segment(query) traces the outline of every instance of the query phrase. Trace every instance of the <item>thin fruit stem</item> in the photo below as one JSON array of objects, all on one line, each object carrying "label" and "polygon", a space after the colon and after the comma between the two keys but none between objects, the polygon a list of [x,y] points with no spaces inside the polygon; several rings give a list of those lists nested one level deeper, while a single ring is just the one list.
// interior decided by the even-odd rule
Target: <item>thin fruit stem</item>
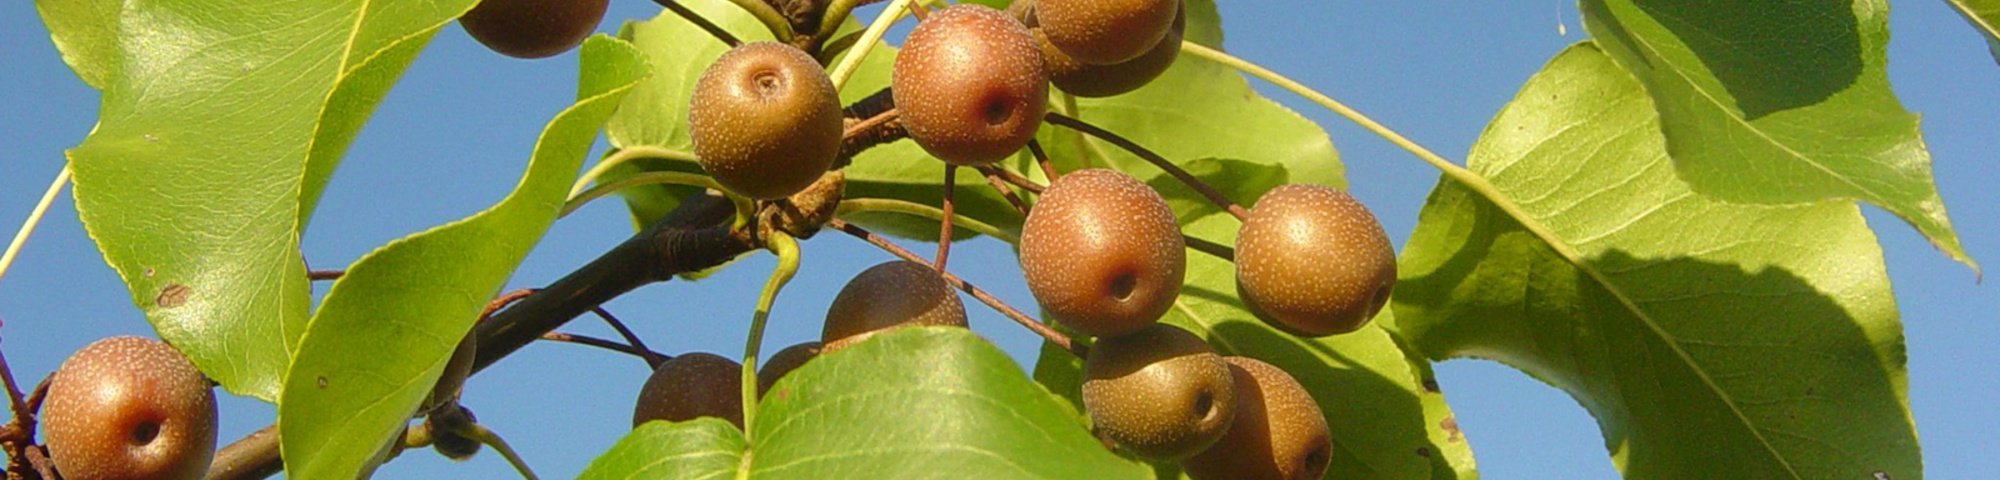
[{"label": "thin fruit stem", "polygon": [[992,174],[997,174],[1000,180],[1013,186],[1018,187],[1033,193],[1040,194],[1047,190],[1044,186],[1037,184],[1030,179],[1022,175],[1002,167],[992,166],[990,168]]},{"label": "thin fruit stem", "polygon": [[1029,213],[1029,207],[1013,190],[1012,184],[1006,177],[1013,174],[1000,167],[990,165],[977,168],[986,177],[990,186],[1001,195],[1020,213],[1025,216]]},{"label": "thin fruit stem", "polygon": [[840,91],[866,57],[881,40],[891,26],[909,11],[907,7],[912,0],[892,0],[882,13],[873,21],[858,42],[855,48],[831,71],[830,76],[836,91]]},{"label": "thin fruit stem", "polygon": [[795,34],[788,19],[771,5],[763,0],[729,0],[734,4],[743,9],[759,20],[773,35],[780,42],[790,44]]},{"label": "thin fruit stem", "polygon": [[574,197],[586,189],[599,178],[613,168],[626,163],[642,159],[656,159],[694,163],[698,163],[698,158],[691,153],[662,147],[641,145],[623,148],[611,153],[580,176],[573,186],[569,196]]},{"label": "thin fruit stem", "polygon": [[[958,288],[1049,342],[1081,358],[1086,357],[1088,348],[1073,341],[1068,337],[949,272],[939,269],[939,274],[946,282]],[[928,266],[929,262],[920,256],[874,233],[840,219],[833,219],[827,225],[878,247],[902,259]]]},{"label": "thin fruit stem", "polygon": [[53,180],[13,238],[4,253],[0,253],[0,277],[4,277],[7,271],[29,237],[38,225],[58,194],[69,181],[72,174],[66,165]]},{"label": "thin fruit stem", "polygon": [[891,108],[844,129],[842,139],[851,138],[862,133],[878,127],[899,117],[899,112],[896,108]]},{"label": "thin fruit stem", "polygon": [[1217,243],[1195,237],[1189,235],[1183,234],[1184,242],[1188,248],[1213,256],[1226,261],[1234,262],[1233,255],[1234,255],[1233,248]]},{"label": "thin fruit stem", "polygon": [[[894,199],[872,198],[843,199],[836,211],[836,216],[843,216],[856,213],[871,212],[883,212],[905,214],[944,222],[946,217],[941,209],[918,203]],[[989,236],[1010,244],[1018,243],[1018,237],[995,226],[968,216],[953,216],[950,222],[979,234]]]},{"label": "thin fruit stem", "polygon": [[[760,294],[747,338],[742,363],[742,375],[741,382],[743,426],[753,426],[757,407],[757,379],[755,369],[765,329],[773,303],[778,294],[797,272],[800,261],[800,254],[796,240],[786,233],[773,231],[765,240],[765,247],[777,257],[777,264]],[[745,428],[746,440],[754,440],[748,438],[752,429]]]},{"label": "thin fruit stem", "polygon": [[573,196],[565,202],[559,214],[560,217],[565,217],[590,202],[624,189],[640,186],[664,184],[682,185],[703,188],[721,190],[720,185],[706,175],[685,172],[663,171],[639,173],[610,183],[597,185]]},{"label": "thin fruit stem", "polygon": [[314,270],[308,272],[308,277],[309,281],[324,281],[337,280],[346,274],[344,270]]},{"label": "thin fruit stem", "polygon": [[661,358],[661,363],[670,358],[661,353],[638,349],[627,344],[611,340],[584,335],[561,332],[548,332],[539,337],[543,340],[582,345],[600,348],[630,355],[637,357],[648,363],[650,368],[656,368],[652,358]]},{"label": "thin fruit stem", "polygon": [[[823,42],[837,33],[839,29],[849,16],[854,8],[869,1],[867,0],[833,0],[823,12],[821,19],[814,38]],[[828,52],[834,50],[822,48]],[[822,43],[823,47],[830,44]]]},{"label": "thin fruit stem", "polygon": [[485,321],[489,318],[497,311],[531,295],[538,291],[538,289],[532,288],[524,288],[505,293],[491,301],[484,309],[479,317],[477,317],[476,323]]},{"label": "thin fruit stem", "polygon": [[5,358],[4,353],[0,353],[0,382],[4,382],[4,388],[14,417],[11,426],[21,429],[24,433],[33,431],[35,420],[29,411],[29,407]]},{"label": "thin fruit stem", "polygon": [[[1031,140],[1026,144],[1029,150],[1047,179],[1052,182],[1059,176],[1059,172],[1053,165],[1051,158],[1043,148],[1038,140]],[[1041,193],[1039,190],[1034,192]]]},{"label": "thin fruit stem", "polygon": [[631,330],[620,320],[603,307],[599,306],[592,309],[594,313],[602,319],[612,328],[635,350],[655,369],[666,360],[663,356],[654,352]]},{"label": "thin fruit stem", "polygon": [[461,431],[457,433],[486,445],[504,457],[517,471],[525,480],[539,480],[532,470],[508,443],[498,434],[480,424],[474,423],[467,423]]},{"label": "thin fruit stem", "polygon": [[27,395],[26,402],[27,411],[31,414],[38,414],[41,405],[45,401],[53,379],[52,373],[38,382],[35,388]]},{"label": "thin fruit stem", "polygon": [[916,18],[920,22],[926,18],[930,12],[929,8],[923,4],[925,2],[916,2],[908,6],[912,16]]},{"label": "thin fruit stem", "polygon": [[1212,202],[1240,220],[1248,219],[1248,211],[1228,198],[1219,191],[1158,154],[1128,139],[1076,118],[1051,112],[1045,117],[1049,122],[1076,130],[1116,145],[1153,164],[1206,197]]},{"label": "thin fruit stem", "polygon": [[718,40],[733,48],[742,44],[741,40],[699,14],[680,4],[675,0],[654,0],[667,10],[671,11],[699,27]]},{"label": "thin fruit stem", "polygon": [[935,267],[939,272],[945,269],[952,240],[953,219],[957,217],[953,200],[955,184],[957,165],[946,164],[944,172],[942,199],[942,215],[946,221],[940,221],[940,234],[936,258]]}]

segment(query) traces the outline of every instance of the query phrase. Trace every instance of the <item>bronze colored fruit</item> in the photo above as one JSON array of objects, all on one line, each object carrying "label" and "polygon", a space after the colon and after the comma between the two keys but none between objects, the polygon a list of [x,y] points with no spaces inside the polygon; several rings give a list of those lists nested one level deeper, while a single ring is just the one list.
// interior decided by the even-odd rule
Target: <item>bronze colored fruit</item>
[{"label": "bronze colored fruit", "polygon": [[1181,0],[1038,0],[1034,14],[1051,43],[1073,58],[1084,63],[1105,65],[1126,62],[1138,57],[1157,45],[1166,34],[1181,9]]},{"label": "bronze colored fruit", "polygon": [[855,344],[881,331],[906,326],[967,326],[966,313],[956,291],[932,269],[922,264],[906,261],[892,261],[869,268],[848,282],[838,294],[829,309],[822,332],[823,353],[831,353]]},{"label": "bronze colored fruit", "polygon": [[696,352],[681,355],[661,364],[644,384],[634,410],[633,421],[634,428],[653,419],[675,422],[689,421],[699,417],[721,417],[742,429],[742,370],[738,362],[710,353]]},{"label": "bronze colored fruit", "polygon": [[472,37],[496,52],[512,57],[530,59],[554,56],[575,48],[594,30],[606,12],[610,0],[484,0],[460,18],[460,23]]},{"label": "bronze colored fruit", "polygon": [[1260,198],[1239,230],[1235,260],[1240,298],[1265,322],[1283,331],[1303,336],[1323,336],[1354,331],[1367,323],[1388,301],[1396,279],[1395,255],[1385,232],[1370,211],[1348,194],[1328,187],[1296,184],[1276,187]]},{"label": "bronze colored fruit", "polygon": [[812,341],[789,346],[771,355],[757,372],[759,393],[760,397],[769,391],[773,385],[782,378],[819,355],[822,349],[822,342]]},{"label": "bronze colored fruit", "polygon": [[784,198],[810,186],[830,168],[840,149],[843,122],[838,97],[828,76],[816,60],[795,47],[774,42],[753,42],[731,49],[711,64],[697,81],[689,108],[689,125],[695,154],[703,168],[726,188],[743,196],[768,200]]},{"label": "bronze colored fruit", "polygon": [[1161,196],[1144,183],[1116,171],[1089,168],[1060,176],[1033,206],[1022,229],[1019,259],[1031,293],[1049,316],[1082,333],[1095,336],[1118,336],[1136,332],[1156,322],[1171,306],[1180,291],[1185,271],[1185,243],[1174,215]]},{"label": "bronze colored fruit", "polygon": [[1195,480],[1310,480],[1323,478],[1329,464],[1331,453],[1331,437],[1326,421],[1316,402],[1300,383],[1275,366],[1248,357],[1226,357],[1232,372],[1237,399],[1235,418],[1226,435],[1206,451],[1180,462],[1184,471]]},{"label": "bronze colored fruit", "polygon": [[1168,461],[1191,457],[1221,438],[1235,415],[1236,395],[1227,364],[1203,340],[1184,330],[1167,324],[1157,324],[1129,336],[1100,339],[1090,350],[1084,366],[1084,381],[1081,388],[1084,405],[1098,432],[1137,455],[1151,460]]},{"label": "bronze colored fruit", "polygon": [[[1137,58],[1116,64],[1100,65],[1083,63],[1067,55],[1048,41],[1046,33],[1031,19],[1023,21],[1028,23],[1042,53],[1051,82],[1057,88],[1074,96],[1090,98],[1114,96],[1138,89],[1162,75],[1176,60],[1181,47],[1185,25],[1185,12],[1175,17],[1172,27],[1159,43]],[[1034,0],[1024,0],[1011,5],[1008,12],[1019,18],[1033,7]]]},{"label": "bronze colored fruit", "polygon": [[123,336],[98,340],[73,353],[54,374],[40,415],[51,458],[66,480],[116,480],[133,479],[198,480],[206,473],[215,450],[217,409],[211,383],[180,353],[164,343],[139,337]]},{"label": "bronze colored fruit", "polygon": [[892,74],[892,95],[901,120],[910,137],[931,155],[954,165],[978,166],[990,164],[1016,153],[1032,138],[1047,110],[1048,79],[1040,53],[1026,27],[1002,12],[981,5],[961,4],[931,14],[912,31],[896,58]]}]

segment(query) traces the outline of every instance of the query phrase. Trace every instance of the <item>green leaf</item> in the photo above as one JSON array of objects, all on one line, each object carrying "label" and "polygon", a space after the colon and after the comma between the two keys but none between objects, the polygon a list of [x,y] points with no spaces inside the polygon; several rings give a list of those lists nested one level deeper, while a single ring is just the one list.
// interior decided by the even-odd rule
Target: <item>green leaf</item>
[{"label": "green leaf", "polygon": [[1962,15],[1978,30],[1983,34],[1996,60],[2000,62],[2000,0],[1946,0],[1952,7]]},{"label": "green leaf", "polygon": [[[160,336],[190,356],[197,366],[231,392],[274,401],[290,355],[307,321],[310,294],[297,244],[305,206],[299,191],[308,184],[307,163],[316,146],[353,132],[327,125],[357,121],[367,110],[349,111],[364,94],[382,89],[433,33],[472,5],[472,0],[428,2],[313,1],[305,4],[208,0],[126,2],[114,28],[124,34],[109,53],[72,53],[72,64],[96,65],[79,72],[106,71],[98,129],[68,155],[74,170],[78,208],[83,223]],[[72,32],[68,25],[102,25],[63,13],[63,23],[52,23],[59,44],[98,37],[87,28]]]},{"label": "green leaf", "polygon": [[830,478],[961,479],[1149,479],[1151,473],[1144,465],[1124,460],[1106,450],[1084,427],[1079,414],[1028,379],[1004,353],[963,328],[917,327],[886,332],[848,349],[813,360],[779,382],[761,402],[749,442],[728,423],[713,418],[675,424],[656,422],[641,426],[590,465],[579,479],[816,479]]},{"label": "green leaf", "polygon": [[1751,9],[1739,4],[1691,0],[1587,0],[1582,3],[1586,27],[1618,64],[1638,77],[1655,102],[1677,171],[1698,192],[1730,202],[1781,205],[1810,203],[1832,198],[1853,199],[1876,204],[1911,223],[1947,256],[1978,270],[1959,242],[1933,180],[1928,152],[1919,132],[1917,116],[1905,111],[1891,90],[1886,72],[1887,3],[1880,0],[1824,0],[1766,3]]},{"label": "green leaf", "polygon": [[114,59],[118,51],[118,18],[122,3],[118,0],[35,0],[36,8],[50,33],[51,39],[63,60],[84,83],[94,88],[103,89],[113,74]]},{"label": "green leaf", "polygon": [[597,74],[579,86],[578,101],[551,121],[537,142],[527,171],[513,193],[486,211],[388,244],[357,261],[330,290],[300,343],[278,404],[278,422],[289,479],[347,479],[364,477],[379,460],[376,455],[408,421],[435,384],[455,346],[471,327],[472,322],[554,220],[599,128],[620,100],[647,71],[642,56],[627,43],[599,36],[586,41],[582,48],[582,68]]},{"label": "green leaf", "polygon": [[[1920,478],[1923,472],[1907,401],[1901,329],[1877,241],[1851,201],[1783,206],[1732,204],[1700,195],[1673,172],[1656,110],[1640,85],[1598,48],[1588,43],[1569,49],[1550,62],[1491,123],[1475,146],[1468,167],[1492,183],[1484,194],[1451,180],[1442,181],[1429,200],[1401,259],[1392,326],[1431,358],[1473,357],[1498,360],[1566,391],[1597,418],[1613,461],[1628,478]],[[1482,194],[1514,201],[1527,223]]]}]

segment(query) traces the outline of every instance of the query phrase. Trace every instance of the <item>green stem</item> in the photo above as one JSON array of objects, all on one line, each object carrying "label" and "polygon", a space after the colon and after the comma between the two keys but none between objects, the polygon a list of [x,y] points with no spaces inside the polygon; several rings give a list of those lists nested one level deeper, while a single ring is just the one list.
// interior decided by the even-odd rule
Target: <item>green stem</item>
[{"label": "green stem", "polygon": [[800,253],[795,239],[784,233],[773,231],[765,240],[766,246],[777,258],[777,264],[760,294],[747,339],[742,364],[742,377],[741,381],[743,422],[746,440],[753,428],[758,400],[757,379],[755,370],[765,328],[771,308],[778,294],[797,272],[800,261]]},{"label": "green stem", "polygon": [[852,10],[864,2],[864,0],[834,0],[823,13],[815,38],[823,41],[833,36],[850,15]]},{"label": "green stem", "polygon": [[476,424],[468,424],[467,431],[461,433],[488,446],[501,455],[510,463],[525,480],[539,480],[527,464],[503,438],[486,427]]},{"label": "green stem", "polygon": [[788,19],[769,4],[762,0],[729,0],[733,3],[758,19],[774,36],[779,42],[790,43],[794,35]]},{"label": "green stem", "polygon": [[587,188],[599,178],[617,166],[640,159],[660,159],[690,163],[698,163],[698,159],[692,153],[656,146],[641,145],[623,148],[607,156],[579,177],[573,186],[570,194],[572,198]]},{"label": "green stem", "polygon": [[[624,189],[638,186],[664,184],[682,185],[703,188],[721,190],[720,186],[712,178],[705,175],[683,172],[658,171],[641,173],[609,183],[595,186],[572,196],[563,206],[558,216],[566,216],[590,202]],[[732,195],[732,200],[739,198]]]},{"label": "green stem", "polygon": [[[897,213],[921,217],[941,222],[945,221],[944,210],[927,205],[901,200],[881,198],[852,198],[843,200],[836,211],[836,217],[843,217],[853,213],[874,212]],[[953,225],[1012,244],[1018,244],[1018,237],[988,223],[963,215],[953,215]]]},{"label": "green stem", "polygon": [[873,21],[857,43],[856,47],[843,58],[842,62],[833,69],[830,75],[836,91],[840,90],[858,68],[860,63],[881,40],[891,26],[905,15],[909,15],[909,5],[912,0],[892,0],[882,13]]}]

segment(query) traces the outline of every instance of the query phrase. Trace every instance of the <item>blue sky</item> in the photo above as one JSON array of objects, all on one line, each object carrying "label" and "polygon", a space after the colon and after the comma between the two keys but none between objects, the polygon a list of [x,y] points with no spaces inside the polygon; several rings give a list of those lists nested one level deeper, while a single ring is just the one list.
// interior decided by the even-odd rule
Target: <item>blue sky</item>
[{"label": "blue sky", "polygon": [[[1342,99],[1437,152],[1461,159],[1485,124],[1547,58],[1584,36],[1573,4],[1564,2],[1334,2],[1224,2],[1226,48]],[[567,105],[574,88],[574,53],[542,61],[517,61],[486,52],[456,27],[448,27],[402,79],[352,149],[304,240],[305,257],[317,268],[337,268],[389,240],[478,211],[509,191],[543,122]],[[1880,236],[1907,332],[1911,402],[1931,479],[2000,478],[1990,452],[2000,445],[2000,384],[1991,365],[2000,364],[2000,294],[1936,252],[1906,225],[1870,207],[1868,217]],[[1896,2],[1891,15],[1890,76],[1906,108],[1921,114],[1940,189],[1970,253],[1993,266],[2000,251],[1999,181],[2000,71],[1979,35],[1941,1]],[[544,477],[569,478],[629,428],[629,407],[648,371],[634,358],[550,343],[526,349],[469,382],[467,404],[492,428],[510,438]],[[66,193],[0,287],[0,342],[17,376],[31,384],[73,350],[103,336],[151,332],[80,227]],[[1565,394],[1495,362],[1451,361],[1437,366],[1440,382],[1475,450],[1482,475],[1488,479],[1615,478],[1592,418]],[[62,150],[78,143],[93,125],[98,98],[60,63],[29,0],[0,3],[0,230],[10,234],[60,167]],[[677,282],[644,289],[608,304],[662,352],[733,351],[740,346],[757,287],[772,264],[767,256],[755,256],[699,284]],[[1326,127],[1341,152],[1353,192],[1375,211],[1399,246],[1406,238],[1437,172],[1379,139],[1274,88],[1259,89]],[[770,349],[816,337],[823,310],[846,278],[890,257],[850,239],[829,235],[807,242],[804,270],[779,301],[767,343]],[[513,278],[515,287],[540,286],[590,259],[630,234],[623,208],[606,201],[559,222]],[[979,240],[954,247],[954,270],[1015,305],[1032,305],[1010,252],[998,242]],[[426,452],[410,452],[378,472],[378,478],[508,478],[512,471],[490,452],[458,465]],[[993,312],[972,307],[973,327],[1025,362],[1032,362],[1034,338]],[[224,442],[270,423],[274,409],[256,401],[230,398],[223,401]],[[613,31],[621,19],[651,17],[658,8],[645,0],[616,0],[601,30]],[[581,320],[565,330],[608,336],[601,324]]]}]

